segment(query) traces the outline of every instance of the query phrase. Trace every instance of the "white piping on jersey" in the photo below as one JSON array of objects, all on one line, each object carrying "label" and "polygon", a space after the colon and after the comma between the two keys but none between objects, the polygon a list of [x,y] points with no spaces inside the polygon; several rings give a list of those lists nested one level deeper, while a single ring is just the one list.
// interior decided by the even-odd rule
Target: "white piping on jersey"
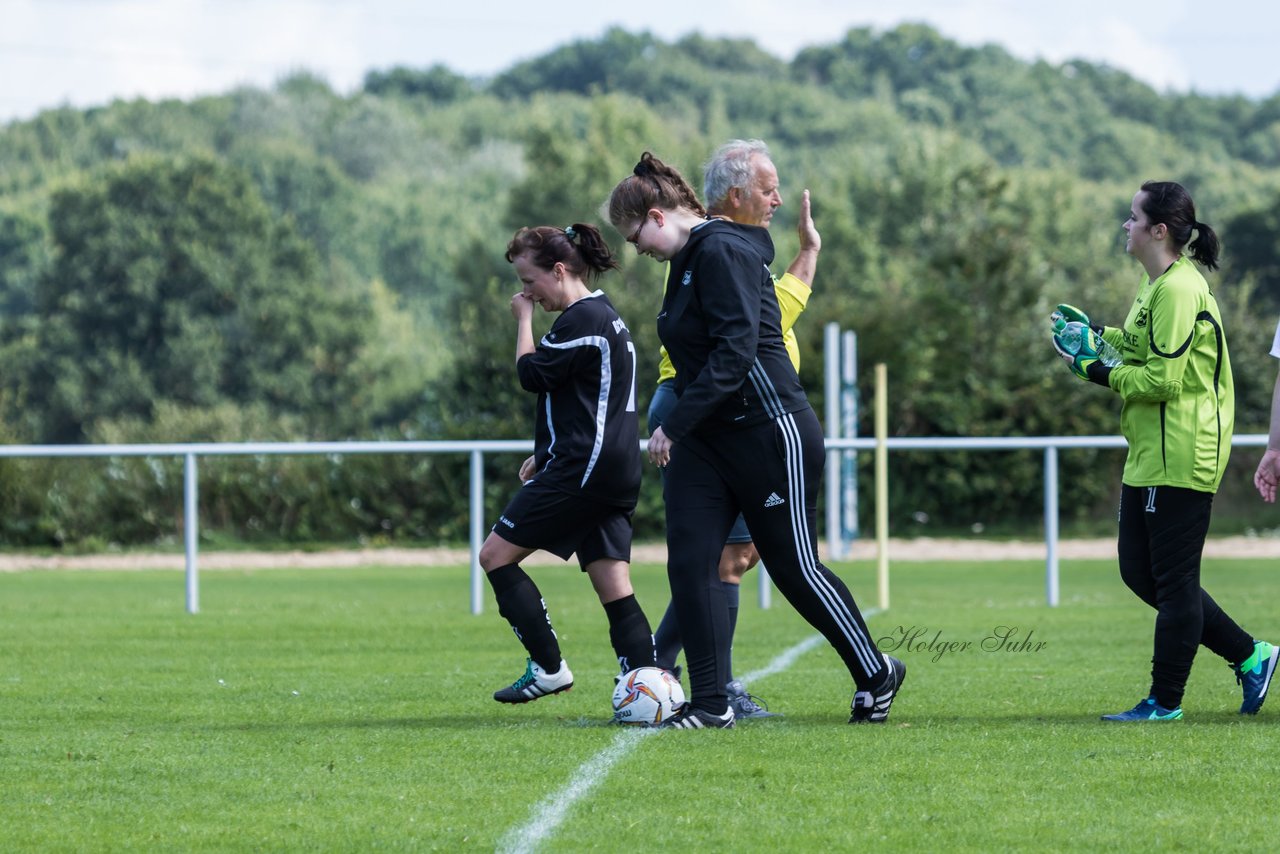
[{"label": "white piping on jersey", "polygon": [[815,593],[853,649],[868,678],[881,670],[883,659],[859,625],[849,608],[819,569],[819,563],[809,536],[805,506],[805,488],[802,444],[794,415],[787,413],[775,419],[783,438],[792,533],[798,560],[804,579]]},{"label": "white piping on jersey", "polygon": [[[580,485],[584,488],[597,462],[604,442],[612,375],[611,348],[608,339],[602,336],[591,336],[560,342],[551,342],[544,335],[541,344],[552,349],[568,350],[577,347],[596,347],[600,352],[601,371],[596,410],[596,430],[591,454]],[[546,400],[548,430],[551,434],[551,440],[548,447],[549,461],[555,457],[553,451],[556,439],[554,423],[551,417],[551,396],[549,393]]]}]

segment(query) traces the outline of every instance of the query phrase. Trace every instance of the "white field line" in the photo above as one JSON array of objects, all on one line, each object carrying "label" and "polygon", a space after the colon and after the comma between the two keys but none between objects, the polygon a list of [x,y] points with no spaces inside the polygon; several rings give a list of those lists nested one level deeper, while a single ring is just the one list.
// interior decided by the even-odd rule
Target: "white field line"
[{"label": "white field line", "polygon": [[[803,654],[814,647],[820,645],[825,639],[820,635],[815,634],[777,656],[766,667],[748,673],[741,677],[742,682],[750,684],[787,669]],[[877,606],[860,611],[865,620],[873,617],[882,612]]]},{"label": "white field line", "polygon": [[540,802],[532,811],[532,818],[527,824],[510,829],[500,841],[496,850],[502,854],[523,854],[534,851],[556,831],[573,805],[603,782],[613,765],[626,756],[642,738],[657,733],[656,729],[637,727],[622,730],[609,746],[578,768],[566,787]]},{"label": "white field line", "polygon": [[[626,728],[618,734],[613,743],[579,767],[565,787],[542,801],[534,807],[529,823],[510,829],[499,842],[496,850],[502,854],[530,854],[554,834],[574,804],[600,785],[617,762],[626,757],[642,738],[657,733],[658,729],[638,728]],[[802,655],[825,640],[822,636],[815,634],[781,653],[762,669],[751,672],[742,677],[744,682],[753,682],[786,670]],[[863,610],[863,618],[869,618],[881,612],[879,608]]]}]

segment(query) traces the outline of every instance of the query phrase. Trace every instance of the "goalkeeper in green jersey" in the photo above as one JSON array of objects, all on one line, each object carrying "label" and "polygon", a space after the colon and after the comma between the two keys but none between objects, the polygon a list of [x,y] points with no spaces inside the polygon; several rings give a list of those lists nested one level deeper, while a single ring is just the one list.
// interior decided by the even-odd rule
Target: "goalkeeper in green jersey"
[{"label": "goalkeeper in green jersey", "polygon": [[[1211,270],[1216,269],[1220,243],[1212,228],[1196,219],[1194,203],[1185,188],[1174,182],[1145,182],[1136,194],[1124,228],[1127,234],[1126,251],[1141,263],[1145,276],[1122,327],[1103,327],[1072,306],[1058,306],[1067,321],[1080,321],[1089,329],[1074,353],[1059,335],[1053,336],[1056,349],[1077,376],[1113,390],[1122,398],[1121,429],[1128,443],[1120,500],[1118,551],[1120,573],[1127,586],[1156,611],[1150,692],[1132,709],[1102,718],[1108,721],[1160,721],[1181,719],[1183,693],[1196,651],[1201,644],[1227,661],[1243,691],[1242,714],[1254,714],[1262,707],[1276,663],[1278,648],[1245,632],[1200,585],[1201,555],[1209,526],[1212,504],[1229,457],[1234,415],[1233,383],[1226,338],[1217,302],[1193,261]],[[1122,363],[1109,367],[1099,358],[1100,338],[1118,349]]]}]

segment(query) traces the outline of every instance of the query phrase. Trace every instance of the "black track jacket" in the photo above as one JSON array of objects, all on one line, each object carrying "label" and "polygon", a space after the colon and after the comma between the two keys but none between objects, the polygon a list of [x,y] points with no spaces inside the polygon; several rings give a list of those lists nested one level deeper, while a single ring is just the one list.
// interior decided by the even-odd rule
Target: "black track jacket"
[{"label": "black track jacket", "polygon": [[674,443],[690,433],[708,436],[722,430],[754,426],[809,406],[782,340],[780,311],[769,266],[775,253],[767,229],[711,219],[694,228],[685,247],[672,259],[663,305],[657,320],[657,331],[676,369],[675,390],[680,400],[663,421],[662,430]]}]

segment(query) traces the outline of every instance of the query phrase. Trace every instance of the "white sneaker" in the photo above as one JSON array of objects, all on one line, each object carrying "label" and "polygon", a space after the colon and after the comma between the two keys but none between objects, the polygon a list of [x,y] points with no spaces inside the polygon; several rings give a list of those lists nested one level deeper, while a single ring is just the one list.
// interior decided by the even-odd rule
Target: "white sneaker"
[{"label": "white sneaker", "polygon": [[493,696],[496,701],[513,704],[526,703],[544,696],[569,690],[573,685],[573,676],[563,659],[557,672],[549,674],[529,658],[525,674],[510,686],[496,691]]}]

